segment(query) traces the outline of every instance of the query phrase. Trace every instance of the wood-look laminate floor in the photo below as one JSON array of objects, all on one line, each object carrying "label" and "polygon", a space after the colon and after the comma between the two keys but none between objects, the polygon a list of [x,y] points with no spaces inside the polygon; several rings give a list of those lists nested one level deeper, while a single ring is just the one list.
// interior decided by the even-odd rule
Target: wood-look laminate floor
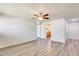
[{"label": "wood-look laminate floor", "polygon": [[0,49],[0,56],[50,56],[59,55],[62,50],[64,46],[63,43],[53,42],[52,41],[51,46],[49,46],[50,42],[47,46],[46,44],[48,43],[44,43],[47,41],[43,40],[38,39],[38,40],[33,41],[31,42],[18,45],[13,46]]},{"label": "wood-look laminate floor", "polygon": [[70,40],[67,40],[64,48],[62,51],[62,54],[59,55],[68,56],[79,56],[79,40],[72,39],[68,39]]},{"label": "wood-look laminate floor", "polygon": [[51,42],[51,47],[50,45],[49,47],[50,44],[46,45],[48,43],[44,43],[47,41],[43,40],[37,39],[39,40],[37,40],[27,43],[17,45],[4,48],[0,49],[0,56],[68,56],[72,55],[70,56],[79,55],[79,40],[68,40],[67,39],[66,44],[61,43],[57,42]]}]

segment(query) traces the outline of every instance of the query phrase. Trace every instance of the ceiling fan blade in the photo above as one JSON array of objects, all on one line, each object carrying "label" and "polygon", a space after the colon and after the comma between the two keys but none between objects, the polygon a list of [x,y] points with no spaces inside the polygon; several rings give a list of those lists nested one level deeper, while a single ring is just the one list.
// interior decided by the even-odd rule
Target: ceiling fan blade
[{"label": "ceiling fan blade", "polygon": [[48,16],[43,16],[43,18],[48,18]]},{"label": "ceiling fan blade", "polygon": [[48,16],[50,14],[45,14],[42,16]]},{"label": "ceiling fan blade", "polygon": [[34,16],[39,17],[38,15],[34,15]]},{"label": "ceiling fan blade", "polygon": [[49,19],[48,16],[47,18],[43,18],[45,19]]}]

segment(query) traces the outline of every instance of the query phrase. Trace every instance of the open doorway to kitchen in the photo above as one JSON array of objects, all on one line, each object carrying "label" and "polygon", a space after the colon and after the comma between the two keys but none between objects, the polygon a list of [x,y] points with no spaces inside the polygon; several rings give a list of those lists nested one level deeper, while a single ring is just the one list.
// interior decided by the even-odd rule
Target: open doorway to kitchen
[{"label": "open doorway to kitchen", "polygon": [[46,39],[51,39],[51,35],[50,24],[47,24],[46,27]]},{"label": "open doorway to kitchen", "polygon": [[46,44],[47,46],[51,46],[51,25],[52,24],[48,23],[46,25]]},{"label": "open doorway to kitchen", "polygon": [[47,46],[51,46],[51,40],[52,34],[51,27],[52,29],[51,24],[51,22],[49,21],[47,22],[46,20],[45,22],[41,22],[43,23],[37,25],[37,38],[38,36],[41,40],[40,39],[41,45]]}]

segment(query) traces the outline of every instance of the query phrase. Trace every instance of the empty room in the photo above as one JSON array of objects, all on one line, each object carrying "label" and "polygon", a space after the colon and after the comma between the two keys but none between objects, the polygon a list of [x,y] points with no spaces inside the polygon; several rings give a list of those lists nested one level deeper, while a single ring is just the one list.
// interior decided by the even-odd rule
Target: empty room
[{"label": "empty room", "polygon": [[79,47],[79,5],[77,2],[76,4],[74,3],[70,4],[72,3],[0,3],[0,56],[79,56],[79,49],[78,51]]}]

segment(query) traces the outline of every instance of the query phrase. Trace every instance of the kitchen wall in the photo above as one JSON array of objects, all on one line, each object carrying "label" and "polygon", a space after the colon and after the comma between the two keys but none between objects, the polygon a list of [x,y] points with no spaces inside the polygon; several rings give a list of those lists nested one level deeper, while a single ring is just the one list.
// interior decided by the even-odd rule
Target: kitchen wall
[{"label": "kitchen wall", "polygon": [[5,16],[0,16],[0,48],[12,45],[21,43],[31,41],[36,39],[36,26],[35,22],[29,19],[24,19],[15,17]]}]

